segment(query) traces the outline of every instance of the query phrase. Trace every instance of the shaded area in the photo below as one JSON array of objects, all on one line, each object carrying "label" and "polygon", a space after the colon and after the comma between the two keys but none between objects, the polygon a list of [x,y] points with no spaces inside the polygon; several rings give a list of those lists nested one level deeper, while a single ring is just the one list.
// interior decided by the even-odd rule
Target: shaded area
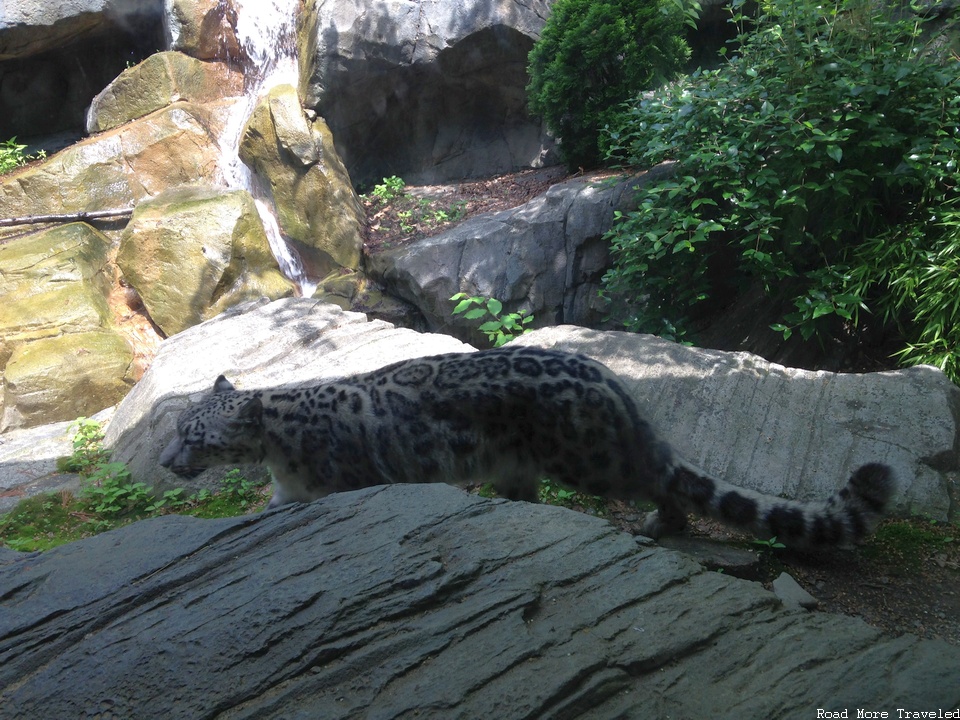
[{"label": "shaded area", "polygon": [[960,648],[913,638],[888,639],[854,619],[788,611],[758,585],[710,573],[673,551],[642,547],[604,522],[561,509],[474,498],[447,486],[411,486],[367,489],[248,518],[203,522],[173,516],[144,522],[0,568],[0,593],[7,610],[0,620],[0,717],[68,717],[105,709],[118,715],[210,718],[229,711],[233,717],[284,717],[299,712],[351,718],[375,712],[382,717],[556,717],[679,716],[809,717],[817,707],[953,707],[960,699],[954,679],[960,671]]},{"label": "shaded area", "polygon": [[[53,26],[21,26],[4,24],[0,29],[0,116],[0,141],[16,135],[20,142],[35,140],[43,136],[66,132],[77,138],[83,135],[86,108],[97,93],[127,67],[164,47],[166,43],[162,1],[139,2],[122,13],[119,7],[100,16],[88,13],[60,20]],[[61,140],[48,149],[56,150]],[[31,143],[31,153],[39,146]]]}]

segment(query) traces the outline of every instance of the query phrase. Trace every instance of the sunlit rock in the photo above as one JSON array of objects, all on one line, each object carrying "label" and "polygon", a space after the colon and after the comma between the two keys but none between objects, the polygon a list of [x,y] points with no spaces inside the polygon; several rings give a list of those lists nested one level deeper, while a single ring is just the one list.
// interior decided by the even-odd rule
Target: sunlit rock
[{"label": "sunlit rock", "polygon": [[555,163],[553,144],[539,121],[527,112],[527,57],[549,14],[548,0],[519,0],[424,2],[345,0],[338,2],[306,1],[300,55],[303,64],[301,91],[306,105],[325,118],[335,136],[340,154],[355,183],[366,186],[394,173],[417,185],[487,175]]},{"label": "sunlit rock", "polygon": [[94,98],[87,116],[87,133],[106,130],[138,118],[182,100],[202,105],[222,98],[241,95],[243,91],[243,75],[221,63],[203,62],[179,52],[161,52],[126,70]]},{"label": "sunlit rock", "polygon": [[330,131],[322,118],[310,119],[301,108],[296,89],[289,85],[281,85],[272,89],[255,108],[246,126],[240,148],[240,157],[271,191],[281,231],[293,241],[312,277],[322,277],[338,267],[358,268],[362,244],[360,230],[363,212],[346,170],[335,148]]},{"label": "sunlit rock", "polygon": [[293,284],[280,274],[252,197],[245,190],[225,191],[211,187],[191,186],[168,191],[138,206],[122,236],[117,262],[125,278],[138,292],[153,322],[169,337],[240,302],[261,297],[277,298],[293,295]]},{"label": "sunlit rock", "polygon": [[185,102],[177,102],[147,116],[74,144],[42,162],[0,178],[0,218],[125,208],[168,188],[216,177],[220,166],[220,152],[217,140],[223,118],[216,105],[203,107]]},{"label": "sunlit rock", "polygon": [[0,344],[0,429],[41,424],[89,415],[120,400],[132,384],[131,365],[134,355],[128,343],[112,329],[111,315],[106,298],[111,283],[107,264],[111,242],[103,235],[86,224],[74,223],[26,235],[0,246]]},{"label": "sunlit rock", "polygon": [[245,56],[237,35],[237,12],[232,2],[221,0],[169,0],[166,4],[167,24],[171,48],[202,60],[219,60],[233,63],[242,61]]}]

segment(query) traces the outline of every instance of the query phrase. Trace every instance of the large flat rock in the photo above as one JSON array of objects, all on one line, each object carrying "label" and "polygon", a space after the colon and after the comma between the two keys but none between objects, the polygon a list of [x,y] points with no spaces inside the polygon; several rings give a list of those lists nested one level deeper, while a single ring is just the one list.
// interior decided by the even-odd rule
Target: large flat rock
[{"label": "large flat rock", "polygon": [[647,417],[683,457],[715,476],[751,489],[801,500],[822,500],[840,488],[855,468],[867,462],[883,462],[893,467],[897,487],[889,510],[898,515],[920,514],[940,520],[957,520],[960,391],[940,370],[927,366],[867,374],[816,372],[786,367],[745,352],[726,352],[685,346],[648,335],[560,326],[533,331],[513,342],[582,353],[603,362],[623,378]]},{"label": "large flat rock", "polygon": [[0,718],[10,718],[440,718],[814,718],[818,708],[837,711],[915,709],[955,709],[960,703],[960,649],[938,641],[887,637],[856,619],[787,609],[760,585],[707,571],[680,553],[641,545],[606,522],[560,508],[482,499],[441,484],[370,488],[255,516],[209,521],[172,516],[146,521],[39,555],[0,559]]}]

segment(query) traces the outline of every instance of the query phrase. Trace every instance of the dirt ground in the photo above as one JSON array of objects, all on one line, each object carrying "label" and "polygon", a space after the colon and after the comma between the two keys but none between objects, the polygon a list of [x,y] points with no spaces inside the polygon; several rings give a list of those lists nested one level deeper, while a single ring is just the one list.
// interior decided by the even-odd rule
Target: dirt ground
[{"label": "dirt ground", "polygon": [[[769,588],[779,573],[786,571],[820,602],[819,611],[834,612],[862,618],[866,622],[894,635],[910,633],[927,638],[940,638],[960,646],[960,535],[960,528],[919,522],[882,524],[879,534],[861,549],[808,554],[753,544],[749,538],[731,533],[716,523],[700,520],[692,523],[688,535],[733,544],[757,552],[758,561],[750,574]],[[527,202],[558,182],[572,178],[561,167],[508,174],[491,178],[427,187],[406,187],[399,196],[385,203],[371,193],[361,197],[368,217],[364,230],[365,252],[374,253],[434,235],[480,213],[505,210]],[[636,511],[612,502],[600,508],[601,513],[627,532],[638,532]],[[613,173],[594,173],[591,177],[608,177]]]}]

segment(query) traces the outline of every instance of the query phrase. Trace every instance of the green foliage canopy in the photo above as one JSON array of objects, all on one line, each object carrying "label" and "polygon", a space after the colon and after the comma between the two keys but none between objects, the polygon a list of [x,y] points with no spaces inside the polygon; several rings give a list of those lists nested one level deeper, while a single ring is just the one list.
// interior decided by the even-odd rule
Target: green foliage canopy
[{"label": "green foliage canopy", "polygon": [[667,0],[556,0],[541,36],[529,55],[529,84],[527,90],[532,112],[543,117],[551,131],[561,138],[561,152],[570,168],[594,166],[602,160],[598,140],[612,110],[637,92],[655,87],[674,77],[689,57],[689,49],[682,35],[684,16],[680,2]]},{"label": "green foliage canopy", "polygon": [[649,167],[666,160],[676,161],[674,177],[642,190],[638,211],[622,214],[609,236],[615,265],[605,278],[605,292],[624,312],[625,325],[637,331],[680,334],[704,302],[727,287],[758,282],[772,301],[785,299],[789,311],[775,327],[787,336],[796,330],[806,338],[837,330],[855,334],[868,317],[897,327],[904,340],[902,360],[937,364],[956,379],[960,374],[960,184],[960,61],[925,48],[922,22],[911,12],[894,16],[873,0],[844,0],[823,4],[809,0],[771,0],[757,21],[735,15],[742,28],[738,55],[716,71],[701,71],[628,104],[609,131],[610,156],[620,162]]}]

